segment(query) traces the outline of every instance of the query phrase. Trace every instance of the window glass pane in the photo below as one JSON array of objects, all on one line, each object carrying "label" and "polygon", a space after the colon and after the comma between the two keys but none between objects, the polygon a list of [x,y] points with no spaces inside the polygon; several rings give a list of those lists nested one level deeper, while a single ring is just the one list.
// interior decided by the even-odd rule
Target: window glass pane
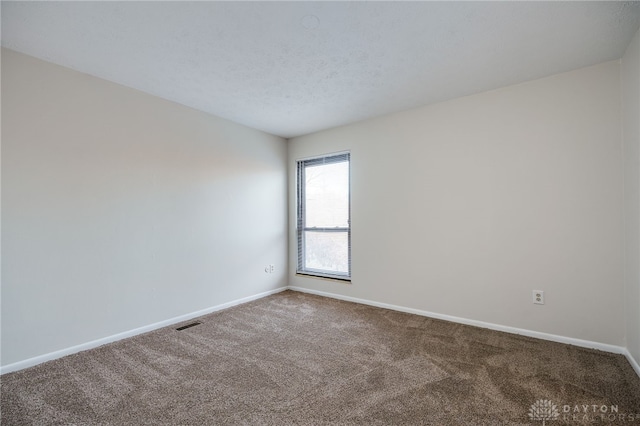
[{"label": "window glass pane", "polygon": [[349,227],[349,162],[345,161],[337,163],[305,167],[305,224],[306,228],[317,227]]},{"label": "window glass pane", "polygon": [[329,271],[344,274],[349,274],[348,255],[348,232],[323,232],[305,231],[305,268]]}]

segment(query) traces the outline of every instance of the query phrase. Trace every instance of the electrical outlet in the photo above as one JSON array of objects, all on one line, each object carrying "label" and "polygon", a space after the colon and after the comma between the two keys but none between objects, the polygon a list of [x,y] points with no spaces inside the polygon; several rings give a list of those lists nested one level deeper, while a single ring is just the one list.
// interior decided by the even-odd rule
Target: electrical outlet
[{"label": "electrical outlet", "polygon": [[269,272],[272,273],[273,273],[275,268],[274,265],[270,264],[272,265],[269,265]]},{"label": "electrical outlet", "polygon": [[544,291],[538,290],[533,290],[533,303],[535,304],[539,304],[543,305],[545,304],[544,297]]}]

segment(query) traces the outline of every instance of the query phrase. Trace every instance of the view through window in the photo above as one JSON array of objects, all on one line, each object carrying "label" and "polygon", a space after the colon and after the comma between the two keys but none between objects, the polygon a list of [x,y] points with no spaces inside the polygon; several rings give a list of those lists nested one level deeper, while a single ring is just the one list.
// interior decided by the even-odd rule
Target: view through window
[{"label": "view through window", "polygon": [[345,153],[298,161],[298,209],[297,213],[298,259],[297,272],[301,273],[343,279],[349,279],[351,275],[350,242],[351,237],[350,218],[350,153]]}]

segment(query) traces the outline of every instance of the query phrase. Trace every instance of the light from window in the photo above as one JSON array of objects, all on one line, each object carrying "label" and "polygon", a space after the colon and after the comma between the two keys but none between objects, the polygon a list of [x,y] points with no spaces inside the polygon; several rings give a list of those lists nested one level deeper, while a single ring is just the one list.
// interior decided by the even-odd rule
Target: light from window
[{"label": "light from window", "polygon": [[297,213],[298,258],[297,273],[344,279],[349,279],[351,275],[350,242],[351,238],[350,217],[350,153],[297,161],[297,194],[298,198]]}]

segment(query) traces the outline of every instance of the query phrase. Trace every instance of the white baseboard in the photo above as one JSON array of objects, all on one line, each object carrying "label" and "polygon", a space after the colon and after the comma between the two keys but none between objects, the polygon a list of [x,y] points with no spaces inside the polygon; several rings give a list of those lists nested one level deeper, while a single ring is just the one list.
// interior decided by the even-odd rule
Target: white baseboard
[{"label": "white baseboard", "polygon": [[640,377],[640,365],[638,362],[632,355],[628,350],[627,348],[624,348],[624,354],[631,365],[639,377]]},{"label": "white baseboard", "polygon": [[287,290],[287,286],[239,299],[169,319],[145,326],[78,345],[31,358],[4,366],[0,366],[0,374],[3,374],[16,371],[30,367],[71,354],[90,349],[130,337],[151,331],[205,315],[258,299]]},{"label": "white baseboard", "polygon": [[288,286],[290,290],[323,296],[336,299],[347,301],[403,312],[468,325],[541,339],[556,342],[563,343],[586,348],[590,348],[617,354],[622,354],[627,357],[640,377],[640,367],[632,359],[631,355],[625,347],[590,341],[523,329],[480,321],[421,310],[346,296],[337,294],[314,290],[293,286]]}]

